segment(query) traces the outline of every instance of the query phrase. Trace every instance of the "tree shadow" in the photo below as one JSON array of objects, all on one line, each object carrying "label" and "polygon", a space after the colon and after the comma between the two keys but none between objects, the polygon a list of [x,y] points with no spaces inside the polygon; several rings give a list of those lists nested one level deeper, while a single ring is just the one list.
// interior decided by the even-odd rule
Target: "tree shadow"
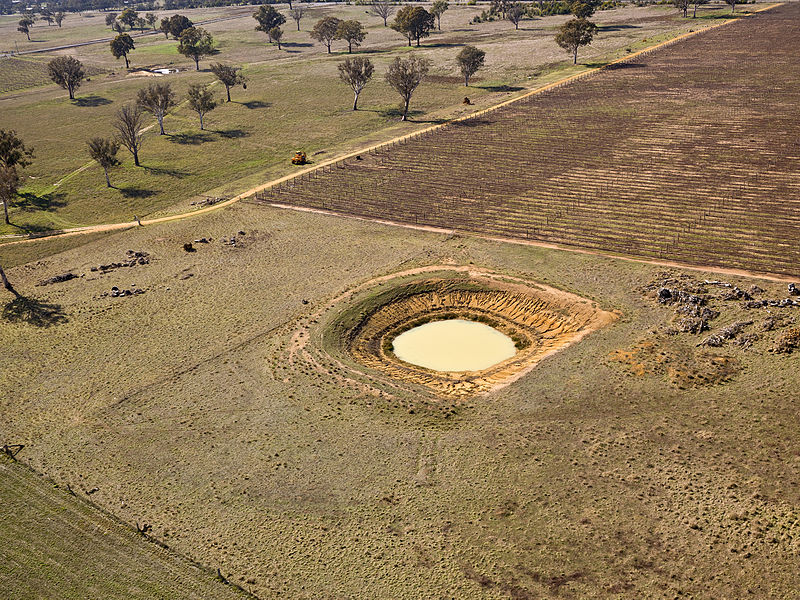
[{"label": "tree shadow", "polygon": [[176,169],[143,166],[146,171],[158,175],[165,175],[174,177],[179,179],[191,174],[189,172]]},{"label": "tree shadow", "polygon": [[29,192],[20,192],[17,199],[12,203],[15,207],[27,212],[42,211],[51,211],[67,205],[63,200],[65,193],[50,193],[39,195]]},{"label": "tree shadow", "polygon": [[240,104],[251,110],[256,109],[268,108],[271,104],[271,103],[258,100],[250,100],[252,101],[242,102]]},{"label": "tree shadow", "polygon": [[243,129],[229,129],[227,130],[217,130],[216,133],[225,139],[237,139],[247,137],[251,134]]},{"label": "tree shadow", "polygon": [[212,141],[213,137],[207,133],[203,132],[191,133],[171,134],[169,138],[171,142],[183,145],[199,145],[208,141]]},{"label": "tree shadow", "polygon": [[517,92],[526,89],[520,86],[502,85],[485,85],[473,86],[490,92]]},{"label": "tree shadow", "polygon": [[639,28],[639,26],[634,25],[622,24],[617,25],[602,25],[598,26],[598,31],[607,32]]},{"label": "tree shadow", "polygon": [[[648,66],[642,63],[624,62],[618,62],[620,63],[609,64],[605,67],[609,70],[619,70],[637,68],[645,68]],[[597,63],[597,66],[603,66],[603,63]],[[595,65],[587,63],[587,66],[593,66]]]},{"label": "tree shadow", "polygon": [[473,118],[469,118],[451,123],[450,126],[453,127],[476,127],[493,124],[493,121],[488,120],[477,117]]},{"label": "tree shadow", "polygon": [[[396,108],[376,109],[358,109],[360,110],[378,113],[381,117],[388,118],[401,118],[403,113],[401,108],[394,107]],[[407,114],[407,120],[414,120],[412,117],[424,114],[421,110],[409,110]]]},{"label": "tree shadow", "polygon": [[112,101],[106,98],[100,96],[94,95],[91,95],[78,98],[73,101],[73,105],[80,107],[95,107],[100,106],[107,105],[112,103]]},{"label": "tree shadow", "polygon": [[285,47],[311,47],[315,44],[312,43],[294,42],[282,42],[281,45]]},{"label": "tree shadow", "polygon": [[126,198],[133,198],[137,199],[146,198],[156,195],[156,191],[151,190],[133,187],[126,188],[119,188],[120,193]]},{"label": "tree shadow", "polygon": [[68,320],[61,306],[57,304],[47,303],[42,301],[17,294],[15,298],[7,303],[3,309],[2,316],[3,319],[14,323],[26,323],[38,327],[45,328],[54,325],[66,322]]}]

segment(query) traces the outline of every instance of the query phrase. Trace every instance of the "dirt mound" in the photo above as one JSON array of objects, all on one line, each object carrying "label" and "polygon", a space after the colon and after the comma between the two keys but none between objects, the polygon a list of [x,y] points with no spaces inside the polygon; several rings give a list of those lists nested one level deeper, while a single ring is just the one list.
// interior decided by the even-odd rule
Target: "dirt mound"
[{"label": "dirt mound", "polygon": [[[614,320],[614,315],[599,309],[592,303],[575,295],[531,283],[473,276],[462,278],[438,277],[390,286],[357,302],[334,323],[331,333],[342,338],[341,349],[362,365],[398,380],[424,386],[438,396],[462,397],[485,392],[520,377],[546,356],[576,341],[586,334]],[[439,372],[401,361],[392,352],[392,340],[403,332],[427,322],[447,319],[464,319],[485,323],[511,337],[518,350],[516,355],[485,370],[456,373]]]}]

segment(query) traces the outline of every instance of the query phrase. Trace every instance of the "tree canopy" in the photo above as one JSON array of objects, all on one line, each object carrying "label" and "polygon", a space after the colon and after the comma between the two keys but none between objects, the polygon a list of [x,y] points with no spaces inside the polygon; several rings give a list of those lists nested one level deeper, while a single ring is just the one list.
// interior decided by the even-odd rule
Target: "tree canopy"
[{"label": "tree canopy", "polygon": [[213,39],[210,33],[203,28],[189,27],[180,34],[179,41],[178,52],[183,55],[193,59],[196,65],[196,70],[199,70],[199,59],[215,52]]},{"label": "tree canopy", "polygon": [[87,143],[91,158],[97,162],[103,169],[108,187],[112,187],[109,176],[109,169],[121,164],[116,155],[120,147],[119,141],[112,139],[107,139],[99,137],[93,137]]},{"label": "tree canopy", "polygon": [[326,45],[328,53],[331,53],[331,44],[334,39],[337,39],[337,35],[339,24],[341,20],[335,17],[329,17],[325,17],[317,22],[312,29],[310,36],[314,39],[321,42]]},{"label": "tree canopy", "polygon": [[419,47],[421,38],[429,36],[435,25],[435,16],[427,11],[422,6],[412,6],[408,5],[402,7],[397,13],[395,19],[392,24],[391,28],[401,33],[407,37],[409,47],[411,44],[412,40],[416,40],[417,47]]},{"label": "tree canopy", "polygon": [[459,66],[461,72],[465,79],[465,86],[469,86],[469,80],[472,75],[484,65],[485,56],[486,52],[473,46],[468,45],[461,50],[456,57],[456,61]]},{"label": "tree canopy", "polygon": [[148,87],[140,89],[137,96],[137,105],[141,109],[151,113],[155,116],[160,127],[160,135],[165,135],[163,124],[163,120],[167,113],[175,104],[175,95],[169,83],[151,83]]},{"label": "tree canopy", "polygon": [[112,55],[117,59],[124,56],[126,68],[129,68],[128,53],[135,48],[134,40],[126,33],[122,33],[115,37],[110,43]]},{"label": "tree canopy", "polygon": [[569,53],[573,55],[573,64],[577,64],[577,52],[579,47],[587,45],[591,43],[598,27],[593,23],[585,19],[572,19],[561,26],[556,36],[555,40],[557,44]]},{"label": "tree canopy", "polygon": [[273,7],[268,5],[261,5],[258,10],[253,14],[253,18],[259,23],[255,28],[257,31],[261,31],[269,35],[270,30],[276,27],[279,27],[286,22],[286,18]]},{"label": "tree canopy", "polygon": [[401,120],[406,121],[411,97],[428,72],[431,64],[431,60],[411,55],[408,59],[397,57],[390,65],[385,77],[388,84],[400,94],[404,102]]},{"label": "tree canopy", "polygon": [[246,77],[240,73],[241,69],[240,68],[227,65],[220,63],[213,63],[210,67],[210,69],[221,83],[225,86],[227,95],[227,101],[231,102],[230,89],[238,85],[241,85],[246,88]]},{"label": "tree canopy", "polygon": [[357,105],[360,93],[372,77],[374,72],[374,66],[368,58],[356,57],[349,57],[338,65],[339,75],[342,81],[350,86],[354,93],[353,111],[357,110]]},{"label": "tree canopy", "polygon": [[71,56],[60,56],[51,60],[48,64],[48,70],[50,78],[57,84],[68,91],[70,99],[74,99],[74,92],[81,84],[85,76],[83,65],[80,61]]},{"label": "tree canopy", "polygon": [[216,108],[217,104],[212,91],[208,89],[208,85],[198,84],[194,84],[189,86],[188,95],[189,105],[191,109],[198,113],[200,124],[200,131],[204,130],[204,115]]},{"label": "tree canopy", "polygon": [[353,46],[358,47],[364,40],[367,34],[360,22],[356,20],[347,20],[345,21],[340,21],[337,28],[335,39],[341,39],[347,41],[348,45],[348,53],[352,53]]}]

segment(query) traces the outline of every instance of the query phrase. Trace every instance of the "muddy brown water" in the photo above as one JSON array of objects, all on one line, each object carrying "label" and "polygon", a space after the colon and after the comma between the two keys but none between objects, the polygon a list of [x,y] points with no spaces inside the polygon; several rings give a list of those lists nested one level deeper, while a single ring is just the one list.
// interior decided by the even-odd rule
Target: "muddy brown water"
[{"label": "muddy brown water", "polygon": [[514,356],[517,351],[512,339],[499,331],[482,323],[460,319],[452,319],[427,323],[411,329],[397,336],[393,341],[393,353],[403,361],[430,369],[445,372],[478,371],[486,369]]}]

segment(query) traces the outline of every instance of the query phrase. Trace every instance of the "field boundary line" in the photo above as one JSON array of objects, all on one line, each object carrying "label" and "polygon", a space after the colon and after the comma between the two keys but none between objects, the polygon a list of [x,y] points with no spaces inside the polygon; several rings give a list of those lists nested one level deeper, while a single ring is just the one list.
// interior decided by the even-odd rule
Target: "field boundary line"
[{"label": "field boundary line", "polygon": [[[590,75],[596,74],[608,68],[688,38],[738,21],[764,11],[781,6],[782,2],[768,5],[745,15],[707,26],[695,31],[690,31],[611,61],[599,67],[595,67],[563,78],[471,114],[459,117],[356,150],[291,173],[247,190],[227,200],[194,211],[150,219],[141,219],[141,226],[161,224],[205,214],[222,209],[261,192],[295,179],[355,157],[363,153],[368,153],[424,135],[453,124],[482,116],[533,96],[542,94]],[[50,234],[24,238],[0,244],[0,249],[4,245],[28,243],[58,237],[65,237],[89,233],[99,233],[126,230],[138,226],[136,221],[117,223],[93,225],[71,228]],[[274,204],[279,208],[303,210],[297,206]]]},{"label": "field boundary line", "polygon": [[797,282],[797,277],[773,273],[721,267],[710,265],[703,265],[661,260],[590,249],[568,244],[498,236],[485,235],[470,231],[404,223],[385,219],[379,219],[347,214],[328,210],[277,203],[264,203],[268,206],[300,212],[306,212],[408,229],[452,236],[469,237],[488,241],[552,249],[637,263],[733,276],[761,279],[783,283]]}]

